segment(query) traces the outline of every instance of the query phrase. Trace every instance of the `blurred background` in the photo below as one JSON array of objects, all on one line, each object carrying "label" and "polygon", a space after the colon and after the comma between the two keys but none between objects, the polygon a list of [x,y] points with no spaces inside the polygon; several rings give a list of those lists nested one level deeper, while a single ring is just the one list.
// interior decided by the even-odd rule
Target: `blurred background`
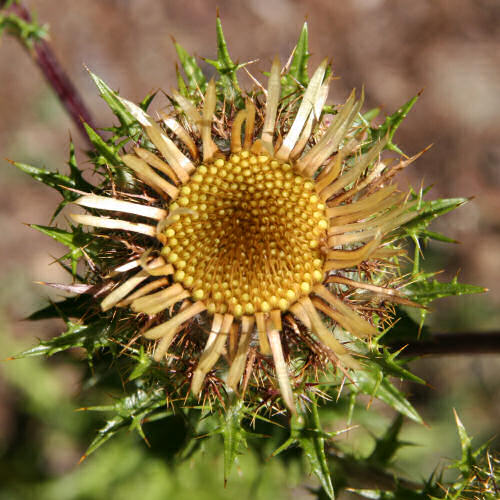
[{"label": "blurred background", "polygon": [[[352,88],[366,86],[366,109],[379,106],[388,115],[423,88],[423,94],[399,130],[395,142],[410,156],[433,143],[432,149],[400,175],[401,185],[433,185],[431,197],[475,196],[471,202],[439,220],[432,229],[462,242],[456,245],[432,244],[424,265],[427,271],[444,270],[440,279],[449,280],[458,273],[460,281],[490,288],[487,294],[443,300],[436,304],[428,323],[438,332],[498,330],[500,315],[500,55],[500,3],[496,0],[356,0],[342,1],[320,0],[191,0],[187,2],[159,0],[26,0],[26,6],[37,13],[39,23],[48,23],[53,49],[92,111],[97,126],[105,127],[112,119],[85,69],[84,64],[122,94],[135,102],[156,89],[169,90],[175,83],[175,52],[170,36],[196,56],[215,57],[215,12],[218,5],[232,58],[240,62],[258,59],[248,69],[260,80],[277,53],[284,63],[293,48],[304,20],[308,20],[312,68],[325,56],[331,57],[337,77],[330,92],[331,103],[342,103]],[[72,356],[0,362],[0,472],[0,498],[58,498],[65,499],[130,498],[145,490],[148,498],[161,498],[176,490],[176,499],[196,493],[202,498],[231,498],[236,490],[251,498],[268,498],[265,491],[280,491],[283,498],[309,498],[298,474],[272,462],[261,471],[251,455],[242,459],[245,464],[226,489],[222,490],[222,463],[217,446],[206,453],[217,473],[183,465],[174,475],[168,464],[132,435],[125,434],[78,467],[77,462],[102,419],[98,414],[90,418],[73,410],[88,403],[90,388],[80,385],[85,370],[77,352]],[[32,60],[17,41],[4,35],[0,47],[0,231],[0,359],[35,344],[37,339],[59,334],[62,325],[56,322],[30,323],[22,319],[57,296],[34,281],[67,282],[67,276],[52,260],[62,255],[62,248],[24,223],[48,224],[59,196],[14,169],[4,158],[64,172],[70,134],[75,143],[80,164],[85,165],[85,143]],[[455,406],[470,433],[484,441],[500,431],[500,356],[428,358],[411,364],[414,371],[428,381],[431,387],[410,387],[429,428],[406,425],[404,437],[422,446],[400,452],[402,471],[417,479],[430,473],[442,457],[457,457],[458,447],[451,408]],[[389,420],[374,413],[369,424],[377,434]],[[153,102],[153,109],[166,103],[160,98]]]}]

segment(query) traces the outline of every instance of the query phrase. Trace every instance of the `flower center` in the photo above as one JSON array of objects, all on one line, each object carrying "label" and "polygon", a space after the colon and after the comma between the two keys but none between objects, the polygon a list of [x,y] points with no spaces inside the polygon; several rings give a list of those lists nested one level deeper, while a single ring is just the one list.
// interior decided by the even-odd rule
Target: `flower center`
[{"label": "flower center", "polygon": [[324,203],[316,195],[313,182],[293,172],[292,166],[265,155],[254,155],[246,150],[225,160],[221,159],[199,166],[188,182],[182,188],[178,199],[171,204],[165,230],[166,242],[162,252],[175,269],[174,279],[190,290],[194,300],[204,300],[209,312],[230,312],[236,316],[279,309],[285,311],[301,296],[309,294],[314,284],[322,281],[324,258],[319,246],[326,235],[327,222]]}]

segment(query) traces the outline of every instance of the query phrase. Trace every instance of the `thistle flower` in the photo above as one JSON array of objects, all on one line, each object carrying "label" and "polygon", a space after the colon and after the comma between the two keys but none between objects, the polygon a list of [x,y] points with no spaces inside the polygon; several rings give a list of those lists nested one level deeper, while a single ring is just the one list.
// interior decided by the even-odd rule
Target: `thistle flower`
[{"label": "thistle flower", "polygon": [[226,387],[242,393],[256,360],[248,357],[251,346],[258,345],[259,357],[271,355],[282,398],[293,412],[295,407],[292,385],[302,381],[294,365],[293,352],[296,347],[317,353],[311,365],[316,370],[332,363],[343,369],[362,369],[362,365],[325,322],[325,317],[354,338],[367,339],[377,334],[379,325],[388,314],[384,306],[375,308],[352,292],[358,289],[380,294],[388,301],[412,303],[395,289],[376,284],[384,274],[396,272],[391,259],[402,252],[390,244],[394,231],[417,214],[391,181],[394,170],[380,157],[389,137],[366,141],[366,125],[360,118],[364,94],[358,99],[354,90],[345,103],[332,114],[324,112],[332,76],[326,59],[318,67],[301,95],[283,97],[281,82],[287,71],[276,58],[271,67],[266,90],[249,92],[243,105],[226,95],[224,103],[218,98],[215,81],[209,82],[204,93],[193,100],[175,90],[172,99],[176,107],[155,119],[129,100],[118,98],[143,129],[144,137],[120,159],[144,184],[147,202],[133,202],[126,192],[113,192],[108,195],[86,194],[74,202],[95,212],[122,214],[117,216],[72,214],[74,221],[81,224],[120,232],[125,241],[135,234],[145,235],[150,241],[136,257],[115,269],[116,286],[100,304],[103,311],[122,306],[150,319],[140,335],[155,342],[153,358],[159,363],[176,364],[169,351],[190,325],[209,322],[209,333],[191,377],[191,392],[198,397],[206,377],[223,355],[228,365]]},{"label": "thistle flower", "polygon": [[[275,58],[265,87],[252,76],[256,86],[247,92],[241,92],[235,72],[243,66],[232,62],[217,18],[217,60],[207,62],[215,67],[220,78],[207,82],[194,58],[175,43],[187,81],[178,73],[178,88],[168,97],[172,105],[153,117],[146,112],[154,94],[137,105],[114,93],[98,76],[91,75],[120,124],[107,129],[111,134],[105,140],[86,123],[82,125],[95,149],[88,155],[102,179],[96,186],[84,179],[71,144],[68,175],[14,162],[19,169],[60,192],[64,199],[54,213],[70,202],[84,208],[67,230],[51,226],[33,226],[70,248],[59,261],[78,283],[50,285],[76,294],[31,315],[30,319],[62,317],[68,330],[15,357],[51,354],[75,347],[85,347],[90,365],[103,352],[110,354],[120,374],[129,380],[124,395],[109,405],[86,408],[114,413],[89,446],[82,460],[127,425],[145,438],[141,424],[180,413],[190,423],[184,438],[191,458],[194,437],[219,434],[224,438],[224,476],[225,482],[253,423],[261,409],[280,410],[279,396],[294,415],[288,420],[289,438],[274,451],[273,456],[293,445],[301,447],[328,498],[334,498],[329,461],[334,457],[339,471],[370,463],[377,474],[386,469],[401,442],[398,437],[403,415],[422,424],[422,418],[390,378],[422,383],[390,349],[420,331],[408,316],[403,327],[392,328],[395,304],[420,307],[422,326],[427,304],[442,296],[484,292],[482,288],[453,281],[441,284],[419,269],[421,245],[429,239],[453,241],[427,229],[432,220],[468,201],[463,198],[423,201],[423,192],[400,193],[392,182],[394,175],[421,155],[407,158],[392,141],[394,132],[418,98],[414,97],[378,126],[369,123],[377,110],[362,113],[363,97],[353,92],[342,106],[326,106],[332,71],[325,59],[309,80],[306,24],[294,52],[284,67]],[[336,454],[335,443],[325,441],[336,434],[322,430],[317,395],[327,399],[347,386],[351,411],[359,393],[380,399],[400,414],[378,441],[368,458],[343,450]],[[470,439],[456,417],[467,469],[457,462],[463,478],[474,477],[483,467],[484,490],[491,475],[479,461],[471,462]],[[415,244],[413,268],[407,276],[400,275],[399,259],[404,253],[399,242],[409,236]],[[192,406],[187,399],[191,393],[202,402],[200,416],[191,423]],[[425,494],[441,495],[442,484],[432,479],[425,483]],[[271,411],[264,420],[268,424],[285,422]],[[474,483],[461,480],[451,487],[458,492]],[[402,155],[398,161],[381,155],[385,149]],[[350,478],[339,475],[336,483],[350,485]],[[179,409],[175,398],[187,398]]]}]

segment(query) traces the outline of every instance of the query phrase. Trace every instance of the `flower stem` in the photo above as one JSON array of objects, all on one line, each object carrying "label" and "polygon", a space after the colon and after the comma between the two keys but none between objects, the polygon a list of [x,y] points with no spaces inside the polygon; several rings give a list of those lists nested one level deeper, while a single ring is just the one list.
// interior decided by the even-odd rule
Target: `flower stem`
[{"label": "flower stem", "polygon": [[[57,59],[51,46],[46,40],[40,39],[36,39],[30,48],[26,43],[22,44],[28,49],[34,60],[44,75],[49,84],[56,93],[63,106],[86,141],[90,144],[90,141],[84,127],[83,122],[87,123],[95,130],[91,114],[78,91]],[[7,10],[21,19],[27,22],[32,22],[32,17],[28,9],[21,2],[17,2],[10,5]],[[0,7],[4,7],[6,0],[0,0]]]},{"label": "flower stem", "polygon": [[484,333],[478,332],[448,333],[439,333],[432,335],[430,339],[422,341],[417,341],[399,342],[387,346],[396,350],[404,348],[400,355],[406,357],[410,357],[428,355],[440,356],[447,355],[465,355],[496,354],[500,353],[500,331]]}]

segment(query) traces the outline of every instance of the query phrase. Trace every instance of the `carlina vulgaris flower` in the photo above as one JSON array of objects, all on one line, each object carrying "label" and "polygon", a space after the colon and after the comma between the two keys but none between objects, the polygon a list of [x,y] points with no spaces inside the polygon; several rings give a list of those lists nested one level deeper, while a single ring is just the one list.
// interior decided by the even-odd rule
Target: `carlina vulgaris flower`
[{"label": "carlina vulgaris flower", "polygon": [[[199,396],[206,376],[224,354],[229,364],[225,385],[238,393],[249,366],[248,356],[250,345],[257,345],[263,355],[272,355],[280,392],[290,411],[296,411],[283,323],[297,321],[327,354],[328,359],[344,369],[362,369],[362,364],[324,323],[323,314],[354,337],[366,340],[378,332],[373,316],[336,291],[345,285],[382,294],[387,301],[406,301],[399,291],[370,282],[371,269],[378,270],[401,250],[388,245],[391,232],[417,215],[404,193],[397,191],[380,156],[388,138],[375,141],[368,147],[363,141],[364,131],[359,115],[363,102],[354,91],[327,124],[323,114],[331,79],[326,59],[316,69],[300,100],[292,106],[281,98],[282,64],[275,58],[269,75],[267,92],[246,99],[245,105],[228,119],[218,107],[215,81],[209,81],[200,106],[175,90],[173,97],[180,111],[168,115],[162,112],[158,122],[131,101],[119,99],[142,127],[151,145],[138,146],[120,158],[139,180],[156,192],[160,201],[153,205],[127,201],[118,197],[87,194],[74,202],[86,208],[129,214],[135,221],[95,215],[71,214],[76,223],[151,237],[151,249],[115,270],[115,275],[132,271],[136,273],[120,282],[100,304],[104,311],[121,306],[149,316],[153,325],[141,334],[156,343],[153,359],[160,363],[165,360],[173,343],[187,325],[201,314],[212,320],[209,334],[191,378],[191,393]],[[216,143],[217,136],[227,138],[228,150]],[[147,218],[152,223],[136,222]]]}]

